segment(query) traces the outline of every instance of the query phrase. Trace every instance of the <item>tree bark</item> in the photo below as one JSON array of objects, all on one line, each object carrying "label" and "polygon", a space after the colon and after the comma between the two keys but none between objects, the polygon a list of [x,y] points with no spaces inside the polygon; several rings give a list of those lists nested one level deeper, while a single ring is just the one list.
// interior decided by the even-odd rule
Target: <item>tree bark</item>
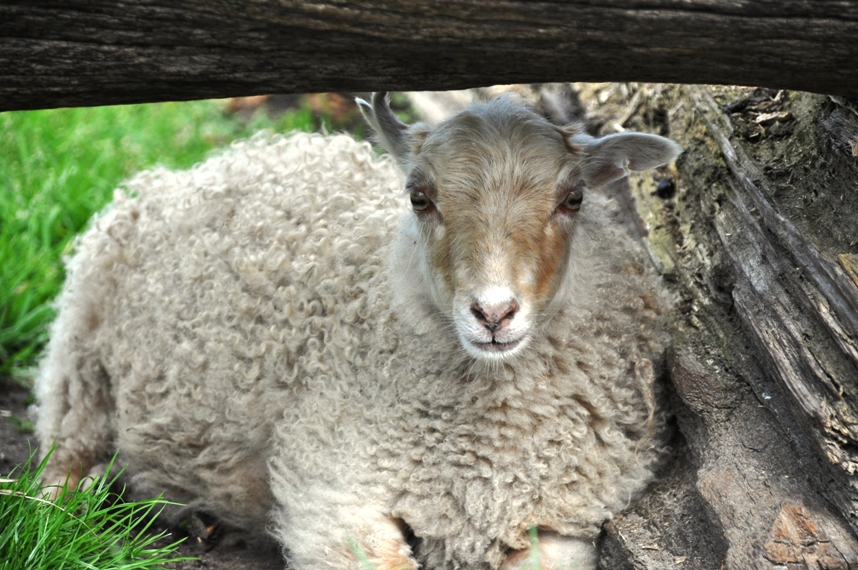
[{"label": "tree bark", "polygon": [[[626,126],[668,134],[686,147],[674,170],[634,178],[632,186],[650,233],[649,244],[681,299],[677,312],[675,342],[668,358],[675,410],[685,447],[650,494],[607,527],[603,568],[664,568],[673,563],[684,568],[706,568],[827,569],[858,569],[858,317],[858,192],[858,107],[840,98],[752,89],[685,86],[653,90],[639,87],[647,95]],[[676,198],[665,200],[655,197],[656,182],[671,177],[677,188]]]},{"label": "tree bark", "polygon": [[564,81],[635,81],[761,85],[847,95],[858,94],[858,3],[835,0],[575,0],[534,2],[526,0],[366,0],[362,1],[236,0],[209,2],[202,0],[131,0],[121,3],[104,0],[6,0],[0,4],[0,110],[110,104],[275,93],[333,91],[446,89],[502,83]]}]

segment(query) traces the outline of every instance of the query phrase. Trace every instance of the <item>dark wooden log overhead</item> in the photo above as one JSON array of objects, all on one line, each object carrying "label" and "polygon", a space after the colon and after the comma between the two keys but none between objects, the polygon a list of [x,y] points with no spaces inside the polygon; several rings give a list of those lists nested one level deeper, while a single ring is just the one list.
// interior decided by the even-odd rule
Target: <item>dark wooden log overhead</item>
[{"label": "dark wooden log overhead", "polygon": [[449,89],[491,84],[563,81],[627,81],[755,85],[845,95],[858,95],[858,3],[839,0],[563,0],[534,2],[529,0],[327,0],[310,2],[294,0],[131,0],[119,3],[106,0],[3,0],[0,4],[0,110],[95,105],[291,92]]}]

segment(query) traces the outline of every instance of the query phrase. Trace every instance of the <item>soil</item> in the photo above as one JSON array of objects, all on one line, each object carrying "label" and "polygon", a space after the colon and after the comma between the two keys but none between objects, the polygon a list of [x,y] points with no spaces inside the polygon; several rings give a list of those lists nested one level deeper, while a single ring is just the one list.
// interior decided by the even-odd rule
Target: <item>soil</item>
[{"label": "soil", "polygon": [[[239,537],[233,534],[225,534],[215,531],[209,532],[215,521],[207,521],[203,524],[196,518],[186,525],[187,530],[172,528],[165,529],[172,534],[170,541],[185,537],[179,552],[181,556],[195,557],[199,560],[182,562],[174,565],[175,570],[283,570],[285,564],[276,544],[265,537]],[[28,407],[32,401],[31,390],[12,381],[0,379],[0,478],[9,475],[19,466],[25,463],[30,455],[37,450],[38,444],[28,414]]]},{"label": "soil", "polygon": [[32,424],[29,420],[27,408],[31,401],[30,390],[16,383],[0,379],[0,477],[9,475],[15,467],[26,462],[29,456],[37,447],[37,442],[35,436],[32,432]]}]

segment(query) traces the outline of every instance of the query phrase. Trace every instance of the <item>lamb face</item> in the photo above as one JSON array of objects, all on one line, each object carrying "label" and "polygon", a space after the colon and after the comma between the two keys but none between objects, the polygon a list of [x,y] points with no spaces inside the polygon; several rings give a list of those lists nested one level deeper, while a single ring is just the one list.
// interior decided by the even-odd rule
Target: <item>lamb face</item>
[{"label": "lamb face", "polygon": [[498,359],[511,358],[526,348],[533,331],[556,293],[564,275],[583,190],[573,177],[577,156],[566,146],[562,132],[521,108],[512,117],[516,124],[510,125],[510,112],[503,113],[496,107],[484,107],[465,112],[426,135],[414,152],[406,186],[414,211],[414,217],[427,263],[424,278],[435,306],[453,322],[459,339],[466,351],[478,358]]},{"label": "lamb face", "polygon": [[571,127],[559,128],[512,100],[496,100],[488,104],[472,106],[432,129],[421,124],[408,129],[388,109],[383,94],[375,94],[372,107],[361,101],[361,108],[368,121],[379,131],[381,141],[399,162],[407,177],[406,187],[413,209],[414,233],[419,236],[421,284],[432,305],[453,324],[462,347],[474,358],[495,361],[515,358],[525,352],[530,339],[552,313],[551,306],[558,296],[574,294],[574,283],[569,283],[576,258],[573,246],[579,216],[586,215],[586,191],[626,175],[629,169],[642,170],[666,163],[676,157],[680,149],[668,139],[638,133],[594,139]]}]

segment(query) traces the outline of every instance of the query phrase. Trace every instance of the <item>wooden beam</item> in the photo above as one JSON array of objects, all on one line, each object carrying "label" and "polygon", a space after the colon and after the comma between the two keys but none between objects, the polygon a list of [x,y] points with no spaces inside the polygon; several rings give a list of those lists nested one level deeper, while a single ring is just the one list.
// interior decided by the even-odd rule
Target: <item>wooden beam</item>
[{"label": "wooden beam", "polygon": [[121,3],[105,0],[4,0],[0,5],[0,110],[110,104],[289,92],[447,89],[510,82],[607,81],[744,84],[858,96],[858,3],[835,0],[564,0],[535,2],[528,0],[321,0],[129,0]]}]

